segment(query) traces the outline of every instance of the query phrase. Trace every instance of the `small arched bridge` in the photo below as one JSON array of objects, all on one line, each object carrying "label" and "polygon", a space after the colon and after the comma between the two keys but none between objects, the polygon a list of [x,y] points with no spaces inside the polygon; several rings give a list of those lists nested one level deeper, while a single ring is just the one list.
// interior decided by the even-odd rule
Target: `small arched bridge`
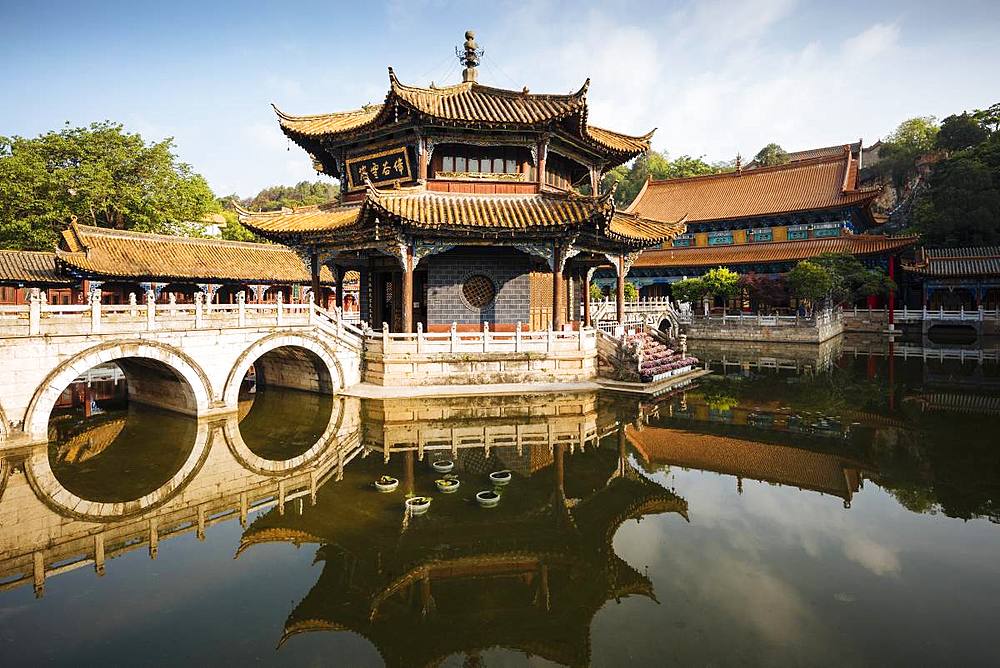
[{"label": "small arched bridge", "polygon": [[331,393],[360,382],[363,333],[334,313],[310,304],[247,304],[241,299],[235,304],[205,304],[198,298],[193,304],[155,304],[150,294],[142,304],[102,305],[96,296],[86,305],[46,305],[37,294],[32,294],[28,305],[0,306],[0,448],[47,441],[49,415],[63,391],[76,379],[95,366],[114,362],[125,372],[129,399],[202,418],[237,411],[240,388],[249,369],[255,367],[257,384]]},{"label": "small arched bridge", "polygon": [[[626,301],[624,308],[624,324],[628,325],[639,324],[644,324],[663,331],[673,338],[679,335],[684,315],[676,310],[670,299],[665,297],[641,299],[636,301]],[[613,331],[618,324],[616,304],[614,300],[606,299],[601,301],[592,301],[590,307],[594,326],[605,331]]]}]

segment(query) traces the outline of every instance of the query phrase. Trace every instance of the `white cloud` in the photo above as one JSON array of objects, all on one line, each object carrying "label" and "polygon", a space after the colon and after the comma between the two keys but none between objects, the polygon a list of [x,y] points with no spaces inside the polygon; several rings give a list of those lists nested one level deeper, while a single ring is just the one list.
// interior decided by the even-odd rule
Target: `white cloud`
[{"label": "white cloud", "polygon": [[849,536],[844,539],[844,552],[847,557],[865,568],[874,574],[879,576],[888,575],[898,576],[902,570],[900,560],[895,552],[871,539],[859,536]]},{"label": "white cloud", "polygon": [[844,46],[844,54],[860,62],[865,62],[883,55],[897,45],[901,31],[897,24],[876,23],[857,35],[845,41]]}]

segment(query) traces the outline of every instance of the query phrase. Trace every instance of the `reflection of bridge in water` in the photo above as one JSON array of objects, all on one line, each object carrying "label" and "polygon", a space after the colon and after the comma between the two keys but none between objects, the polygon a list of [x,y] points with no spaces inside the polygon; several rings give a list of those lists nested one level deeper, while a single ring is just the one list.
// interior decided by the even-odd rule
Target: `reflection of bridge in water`
[{"label": "reflection of bridge in water", "polygon": [[487,396],[414,399],[362,400],[363,442],[367,449],[381,451],[386,462],[393,453],[415,452],[422,461],[426,452],[447,452],[453,457],[462,449],[483,448],[487,456],[494,447],[512,447],[520,456],[526,447],[542,444],[550,449],[557,444],[563,444],[571,452],[595,442],[615,429],[614,417],[598,410],[598,394],[590,391],[516,396]]},{"label": "reflection of bridge in water", "polygon": [[[53,470],[48,445],[35,446],[22,456],[0,459],[0,510],[5,520],[0,526],[0,591],[32,582],[37,595],[42,595],[47,578],[91,565],[102,575],[108,560],[146,546],[150,556],[155,559],[160,541],[192,532],[202,539],[210,525],[236,518],[245,525],[248,515],[275,507],[283,512],[287,503],[298,500],[300,511],[306,501],[315,503],[317,491],[326,481],[342,476],[345,465],[360,452],[357,400],[338,397],[322,437],[302,454],[287,460],[265,460],[251,450],[241,438],[236,413],[218,422],[193,421],[191,452],[167,482],[135,499],[124,501],[95,501],[75,494],[62,483]],[[90,442],[104,452],[110,447],[103,432]],[[98,431],[106,429],[106,423],[98,423]]]}]

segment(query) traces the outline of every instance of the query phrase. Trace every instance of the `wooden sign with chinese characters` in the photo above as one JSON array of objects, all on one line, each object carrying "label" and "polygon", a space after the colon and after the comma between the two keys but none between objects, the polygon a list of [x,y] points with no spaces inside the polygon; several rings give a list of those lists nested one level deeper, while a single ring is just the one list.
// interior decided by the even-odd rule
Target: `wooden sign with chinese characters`
[{"label": "wooden sign with chinese characters", "polygon": [[409,152],[404,145],[370,154],[347,159],[348,190],[356,190],[364,187],[366,178],[376,185],[390,185],[413,180]]}]

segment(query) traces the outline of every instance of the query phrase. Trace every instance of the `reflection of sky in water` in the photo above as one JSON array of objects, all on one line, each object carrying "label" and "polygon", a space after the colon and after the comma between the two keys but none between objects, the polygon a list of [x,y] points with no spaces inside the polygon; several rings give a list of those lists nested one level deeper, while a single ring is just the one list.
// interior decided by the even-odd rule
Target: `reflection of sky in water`
[{"label": "reflection of sky in water", "polygon": [[[608,603],[595,615],[591,631],[593,665],[734,664],[808,665],[977,664],[1000,661],[993,635],[1000,608],[1000,528],[982,519],[969,521],[909,511],[869,480],[845,510],[841,498],[744,479],[740,495],[735,477],[673,467],[650,475],[687,501],[690,523],[674,512],[626,522],[613,540],[618,555],[652,580],[659,603],[638,596]],[[98,579],[90,566],[51,578],[42,600],[34,600],[30,583],[0,594],[0,665],[101,663],[123,657],[138,665],[223,663],[381,665],[375,647],[353,633],[304,633],[274,650],[290,613],[314,586],[323,570],[315,544],[261,543],[232,560],[244,530],[234,518],[209,527],[205,543],[191,533],[160,540],[158,558],[152,562],[143,548],[109,560],[106,576]],[[969,419],[955,427],[939,414],[923,419],[930,435],[915,452],[935,455],[921,460],[917,478],[906,467],[882,473],[919,489],[969,488],[976,508],[995,498],[995,477],[982,442],[985,422]],[[238,429],[258,453],[286,458],[307,448],[326,427],[332,400],[293,392],[261,395]],[[479,450],[467,450],[457,457],[469,482],[500,464],[527,475],[534,460],[497,449],[489,463]],[[591,448],[566,462],[568,496],[585,498],[605,483],[607,472],[578,466],[596,453]],[[164,422],[139,422],[123,431],[144,452],[159,443],[180,441]],[[495,647],[480,654],[488,666],[552,665],[542,659]],[[346,482],[361,467],[368,482],[383,465],[379,454],[349,464]],[[123,444],[77,457],[79,470],[96,469]],[[154,457],[145,457],[128,463],[137,482],[141,468],[173,470]],[[525,493],[507,500],[506,510],[545,503]],[[418,490],[430,492],[434,475],[418,464]],[[879,454],[900,444],[866,444],[865,454]],[[689,418],[665,426],[709,431]],[[220,435],[211,457],[231,457]],[[794,434],[781,441],[803,448],[810,438]],[[800,401],[806,385],[799,381],[785,392]],[[402,476],[403,456],[394,455],[389,469]],[[946,435],[957,448],[928,448]],[[450,656],[443,665],[463,666],[463,656]],[[438,500],[436,518],[452,499]],[[823,439],[826,449],[849,448]],[[362,500],[369,491],[364,483],[357,487]],[[0,523],[9,520],[0,504]]]},{"label": "reflection of sky in water", "polygon": [[683,663],[875,664],[885,662],[981,662],[988,656],[1000,657],[992,637],[1000,602],[1000,530],[982,519],[969,522],[909,512],[870,482],[855,498],[852,508],[845,511],[839,498],[746,480],[740,497],[734,477],[679,469],[655,477],[689,501],[691,524],[676,516],[664,515],[625,524],[615,538],[618,555],[652,577],[660,605],[637,599],[608,605],[594,618],[594,664],[609,662],[628,646],[631,660],[641,664],[671,659]]},{"label": "reflection of sky in water", "polygon": [[235,520],[210,528],[203,543],[188,534],[161,543],[159,557],[152,563],[143,551],[130,553],[112,562],[105,577],[98,579],[88,568],[65,574],[54,582],[40,601],[34,599],[30,585],[5,593],[0,611],[0,665],[101,665],[122,662],[134,665],[224,665],[236,658],[265,665],[299,665],[332,656],[343,666],[379,665],[376,652],[364,639],[348,634],[310,633],[276,653],[275,644],[291,606],[311,588],[322,567],[312,564],[315,548],[280,543],[261,546],[233,561],[233,546],[238,544],[242,529]]}]

